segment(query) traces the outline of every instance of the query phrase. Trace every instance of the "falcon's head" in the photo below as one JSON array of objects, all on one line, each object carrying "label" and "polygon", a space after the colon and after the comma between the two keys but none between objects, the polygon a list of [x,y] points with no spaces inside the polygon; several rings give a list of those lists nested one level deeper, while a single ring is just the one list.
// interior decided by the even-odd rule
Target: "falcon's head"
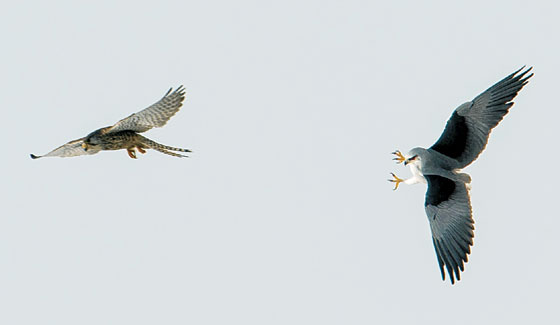
[{"label": "falcon's head", "polygon": [[91,147],[90,146],[86,140],[84,140],[81,145],[84,150],[85,151],[89,151],[87,150]]},{"label": "falcon's head", "polygon": [[102,144],[100,137],[103,133],[104,128],[92,132],[86,136],[82,144],[82,148],[86,151],[94,149],[100,150],[99,146]]}]

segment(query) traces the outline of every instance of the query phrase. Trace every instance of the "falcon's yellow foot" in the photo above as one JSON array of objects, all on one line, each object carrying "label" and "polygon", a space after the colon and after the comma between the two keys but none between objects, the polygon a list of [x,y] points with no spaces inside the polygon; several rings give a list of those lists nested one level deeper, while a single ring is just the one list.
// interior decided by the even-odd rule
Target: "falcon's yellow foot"
[{"label": "falcon's yellow foot", "polygon": [[406,159],[399,150],[397,150],[391,153],[397,156],[396,157],[392,159],[397,161],[397,164],[404,162]]},{"label": "falcon's yellow foot", "polygon": [[146,152],[143,148],[139,147],[136,147],[136,148],[140,153],[145,154]]},{"label": "falcon's yellow foot", "polygon": [[138,158],[136,156],[136,152],[134,148],[130,149],[127,149],[127,152],[130,158],[134,159]]},{"label": "falcon's yellow foot", "polygon": [[401,182],[404,182],[404,180],[399,178],[400,177],[397,177],[394,173],[390,173],[393,177],[393,179],[390,179],[387,181],[395,183],[395,188],[392,190],[397,190],[398,187]]}]

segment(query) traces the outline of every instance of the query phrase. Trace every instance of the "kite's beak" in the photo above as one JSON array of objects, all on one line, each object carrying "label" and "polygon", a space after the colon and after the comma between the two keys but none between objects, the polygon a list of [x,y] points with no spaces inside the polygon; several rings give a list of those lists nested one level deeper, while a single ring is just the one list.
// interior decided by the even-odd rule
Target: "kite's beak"
[{"label": "kite's beak", "polygon": [[418,155],[415,155],[407,159],[404,159],[404,164],[405,166],[413,161],[415,161],[418,157]]}]

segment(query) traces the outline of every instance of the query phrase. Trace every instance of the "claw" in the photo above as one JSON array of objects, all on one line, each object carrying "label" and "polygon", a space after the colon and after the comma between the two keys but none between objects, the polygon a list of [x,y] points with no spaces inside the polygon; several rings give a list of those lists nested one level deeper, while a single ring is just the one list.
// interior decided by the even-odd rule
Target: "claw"
[{"label": "claw", "polygon": [[127,149],[127,152],[130,158],[135,159],[136,159],[136,152],[134,148],[130,148],[132,149]]},{"label": "claw", "polygon": [[400,177],[397,177],[394,173],[390,173],[393,177],[393,179],[390,179],[387,181],[395,183],[395,188],[392,190],[397,190],[398,187],[401,182],[404,182],[404,180],[399,178]]},{"label": "claw", "polygon": [[139,147],[136,147],[136,148],[140,153],[145,154],[146,152],[143,148]]},{"label": "claw", "polygon": [[398,156],[392,159],[395,160],[397,161],[396,164],[403,163],[406,159],[402,153],[398,150],[395,151],[391,153],[395,155]]}]

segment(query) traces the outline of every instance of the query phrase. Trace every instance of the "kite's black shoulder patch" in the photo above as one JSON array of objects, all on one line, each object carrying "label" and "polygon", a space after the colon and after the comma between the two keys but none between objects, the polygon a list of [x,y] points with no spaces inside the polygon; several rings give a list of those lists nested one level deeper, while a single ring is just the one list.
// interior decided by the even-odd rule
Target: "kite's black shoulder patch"
[{"label": "kite's black shoulder patch", "polygon": [[457,158],[461,156],[465,149],[468,135],[468,127],[466,123],[465,117],[458,114],[456,110],[448,121],[444,130],[438,141],[430,148],[451,158]]},{"label": "kite's black shoulder patch", "polygon": [[438,206],[442,202],[447,201],[454,191],[456,186],[454,181],[450,179],[441,176],[433,175],[424,175],[428,183],[428,187],[426,195],[425,206],[429,205]]}]

